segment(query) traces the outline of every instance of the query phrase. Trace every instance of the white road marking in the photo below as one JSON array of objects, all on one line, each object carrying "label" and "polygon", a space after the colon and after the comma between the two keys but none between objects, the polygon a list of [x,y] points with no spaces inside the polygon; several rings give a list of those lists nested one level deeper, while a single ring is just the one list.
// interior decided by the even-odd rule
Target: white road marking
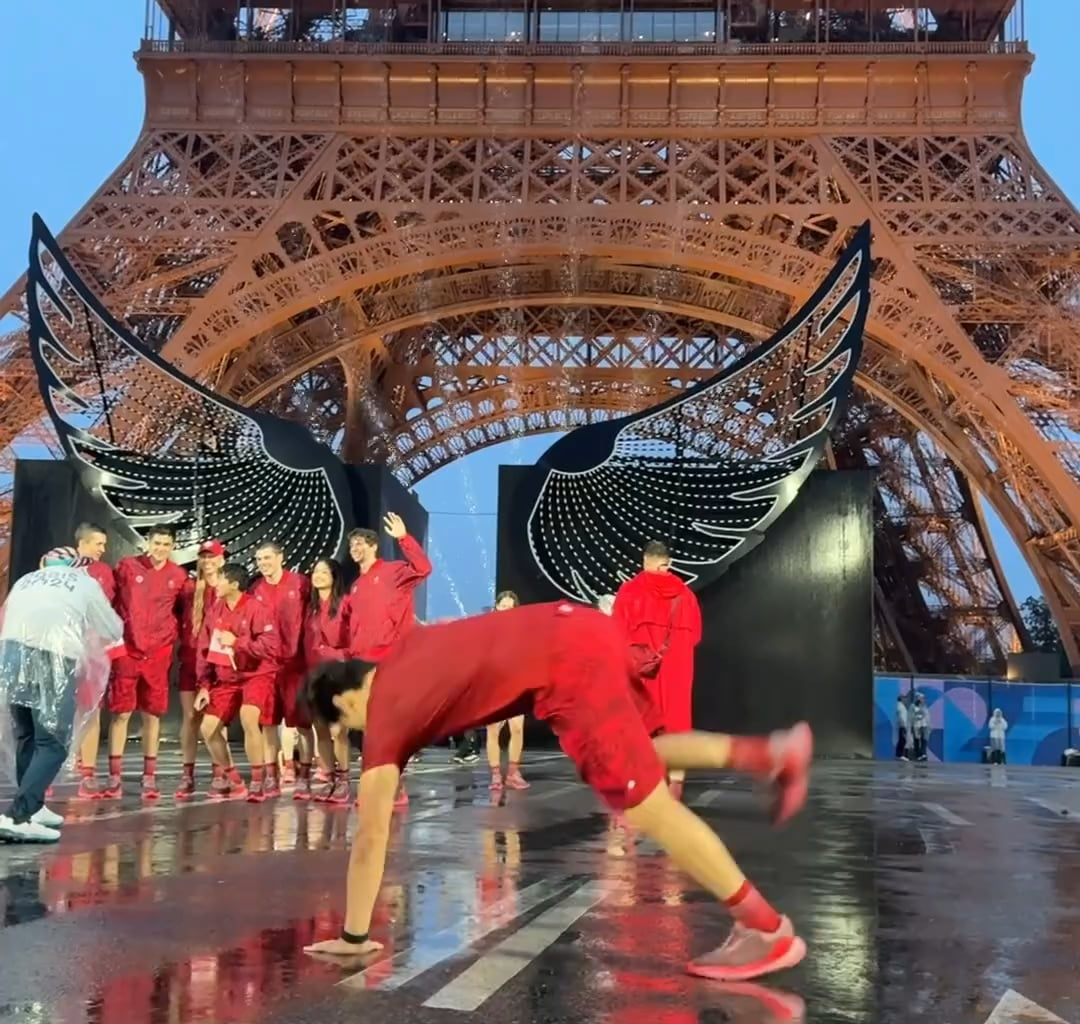
[{"label": "white road marking", "polygon": [[1037,797],[1027,797],[1029,801],[1061,817],[1077,817],[1076,810],[1063,804]]},{"label": "white road marking", "polygon": [[941,804],[929,802],[923,802],[922,806],[926,809],[940,818],[950,825],[959,826],[971,826],[971,822],[956,814]]},{"label": "white road marking", "polygon": [[573,893],[514,932],[424,1002],[423,1006],[465,1012],[474,1011],[525,968],[550,946],[574,923],[607,895],[611,886],[597,881],[584,884]]},{"label": "white road marking", "polygon": [[507,896],[482,911],[464,918],[459,924],[423,938],[422,944],[397,953],[390,961],[392,969],[388,976],[382,977],[387,964],[380,962],[339,981],[340,986],[357,989],[398,989],[438,964],[462,952],[491,933],[500,929],[555,895],[565,891],[570,879],[564,877],[553,877],[541,881]]},{"label": "white road marking", "polygon": [[983,1024],[1068,1024],[1065,1020],[1017,992],[1009,989]]}]

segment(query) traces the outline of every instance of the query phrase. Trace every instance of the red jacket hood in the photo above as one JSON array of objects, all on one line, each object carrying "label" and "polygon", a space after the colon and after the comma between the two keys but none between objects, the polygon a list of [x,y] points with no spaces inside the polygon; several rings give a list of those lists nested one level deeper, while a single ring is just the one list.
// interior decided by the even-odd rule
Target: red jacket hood
[{"label": "red jacket hood", "polygon": [[687,585],[680,577],[670,572],[648,572],[642,571],[638,575],[636,583],[652,596],[661,599],[669,600],[687,591]]}]

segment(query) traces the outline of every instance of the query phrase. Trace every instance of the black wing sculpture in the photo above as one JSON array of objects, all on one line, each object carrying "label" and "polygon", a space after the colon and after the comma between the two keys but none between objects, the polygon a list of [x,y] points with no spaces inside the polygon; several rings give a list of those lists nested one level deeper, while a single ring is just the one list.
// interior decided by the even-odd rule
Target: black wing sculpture
[{"label": "black wing sculpture", "polygon": [[766,530],[791,503],[820,458],[852,388],[869,305],[870,226],[861,226],[827,278],[787,325],[729,367],[677,397],[642,412],[577,429],[553,444],[522,483],[515,498],[518,513],[526,520],[529,549],[542,575],[563,595],[592,603],[640,571],[642,547],[650,539],[665,540],[673,553],[673,569],[698,588],[706,585],[762,541]]},{"label": "black wing sculpture", "polygon": [[269,538],[283,544],[289,564],[308,568],[317,558],[340,551],[352,506],[349,487],[341,462],[301,426],[240,407],[192,381],[143,345],[128,328],[110,314],[82,280],[40,218],[34,216],[27,287],[30,343],[41,395],[66,452],[85,486],[115,510],[136,544],[141,530],[155,523],[169,523],[178,531],[178,561],[193,560],[199,540],[214,537],[226,543],[232,557],[250,562],[255,546]]}]

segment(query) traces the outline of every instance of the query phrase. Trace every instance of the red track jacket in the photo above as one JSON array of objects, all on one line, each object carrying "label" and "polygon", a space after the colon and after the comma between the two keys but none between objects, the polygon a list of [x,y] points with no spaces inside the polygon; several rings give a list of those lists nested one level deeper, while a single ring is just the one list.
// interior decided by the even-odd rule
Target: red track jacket
[{"label": "red track jacket", "polygon": [[[246,680],[258,675],[274,675],[281,657],[280,635],[275,625],[273,614],[264,604],[244,593],[234,609],[230,609],[224,601],[217,602],[205,617],[198,643],[196,669],[199,686],[228,685],[240,685]],[[237,637],[234,653],[236,668],[208,663],[207,656],[214,629],[232,632]]]},{"label": "red track jacket", "polygon": [[147,555],[126,557],[120,560],[115,570],[116,590],[115,606],[124,623],[125,645],[128,655],[134,657],[148,657],[174,645],[179,634],[180,617],[180,600],[186,577],[184,570],[171,561],[155,571]]}]

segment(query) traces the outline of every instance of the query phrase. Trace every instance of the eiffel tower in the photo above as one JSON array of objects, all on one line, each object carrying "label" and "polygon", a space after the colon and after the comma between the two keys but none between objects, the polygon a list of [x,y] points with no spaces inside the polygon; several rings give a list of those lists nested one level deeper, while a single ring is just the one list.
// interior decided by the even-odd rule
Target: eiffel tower
[{"label": "eiffel tower", "polygon": [[[60,235],[76,266],[142,339],[190,375],[243,403],[300,420],[349,459],[386,461],[409,486],[468,452],[512,438],[626,414],[693,384],[778,327],[819,282],[856,226],[868,218],[874,229],[874,298],[855,401],[828,457],[836,467],[876,466],[877,664],[897,671],[997,671],[1026,634],[986,528],[985,499],[1020,546],[1060,628],[1071,663],[1080,666],[1080,446],[1077,441],[1080,370],[1080,216],[1032,155],[1020,125],[1020,94],[1032,61],[1014,0],[435,0],[394,4],[381,0],[295,0],[258,8],[223,0],[158,0],[136,58],[146,89],[146,121],[136,146]],[[18,330],[1,341],[0,427],[7,474],[17,441],[49,440],[24,337]],[[0,301],[0,313],[23,313],[20,282]]]}]

